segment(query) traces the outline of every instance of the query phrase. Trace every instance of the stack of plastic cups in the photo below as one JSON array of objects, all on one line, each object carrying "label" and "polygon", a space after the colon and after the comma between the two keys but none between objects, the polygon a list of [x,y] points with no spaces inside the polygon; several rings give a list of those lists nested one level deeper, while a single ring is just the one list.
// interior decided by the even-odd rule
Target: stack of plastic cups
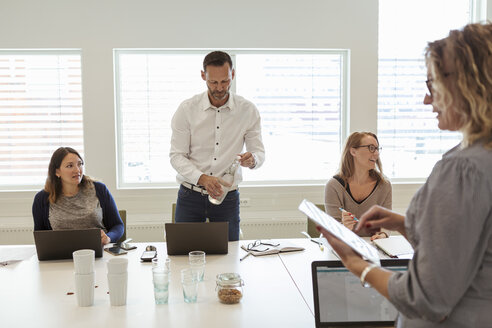
[{"label": "stack of plastic cups", "polygon": [[170,258],[160,259],[156,257],[152,261],[152,266],[153,282],[154,290],[155,304],[168,304],[169,294],[170,270]]},{"label": "stack of plastic cups", "polygon": [[95,256],[95,251],[88,249],[74,251],[73,253],[75,288],[75,293],[77,297],[77,304],[82,307],[92,306],[94,302],[95,274],[94,270]]},{"label": "stack of plastic cups", "polygon": [[110,304],[113,306],[120,306],[126,304],[127,296],[128,274],[127,270],[128,266],[128,258],[111,258],[107,263],[108,275],[107,273],[109,291],[110,299]]}]

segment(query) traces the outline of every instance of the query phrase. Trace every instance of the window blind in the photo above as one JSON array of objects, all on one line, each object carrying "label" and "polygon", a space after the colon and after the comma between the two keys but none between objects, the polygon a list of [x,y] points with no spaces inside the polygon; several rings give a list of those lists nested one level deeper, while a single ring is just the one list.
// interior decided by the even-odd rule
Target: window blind
[{"label": "window blind", "polygon": [[[227,51],[233,58],[236,74],[231,90],[256,104],[262,118],[262,134],[268,158],[261,170],[244,170],[245,183],[283,183],[287,181],[308,181],[324,179],[335,171],[339,160],[342,112],[345,100],[346,52],[341,51],[309,52],[270,52],[261,51]],[[118,120],[119,185],[125,187],[151,185],[174,185],[176,173],[169,163],[169,152],[171,133],[170,122],[175,111],[182,101],[206,90],[206,86],[200,75],[203,58],[209,51],[180,51],[168,52],[164,50],[117,50],[115,54],[117,65],[116,78]]]},{"label": "window blind", "polygon": [[458,132],[442,131],[438,129],[436,116],[431,106],[423,105],[423,98],[427,91],[425,83],[427,75],[424,59],[424,50],[428,42],[445,37],[451,29],[460,28],[471,20],[471,9],[473,1],[467,0],[452,1],[438,0],[379,0],[379,60],[378,93],[378,137],[382,147],[381,158],[385,174],[392,179],[411,180],[419,180],[428,176],[436,162],[441,158],[443,153],[459,143],[462,135]]},{"label": "window blind", "polygon": [[76,51],[65,52],[61,51],[0,51],[0,189],[21,189],[28,186],[36,186],[43,185],[47,175],[49,161],[54,150],[61,146],[71,146],[83,154],[83,135],[81,81],[81,64],[80,53]]}]

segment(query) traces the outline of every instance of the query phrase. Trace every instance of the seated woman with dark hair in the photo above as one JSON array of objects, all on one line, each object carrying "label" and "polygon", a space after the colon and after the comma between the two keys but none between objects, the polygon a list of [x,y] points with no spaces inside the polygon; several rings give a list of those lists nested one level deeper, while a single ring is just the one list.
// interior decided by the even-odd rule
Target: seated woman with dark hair
[{"label": "seated woman with dark hair", "polygon": [[[358,218],[365,212],[374,205],[380,205],[391,210],[392,204],[392,189],[391,184],[384,176],[382,172],[382,165],[379,156],[380,148],[378,140],[375,134],[368,132],[354,132],[348,137],[342,154],[339,172],[328,181],[325,188],[325,211],[331,216],[340,221],[349,229],[354,229],[356,222],[354,218]],[[371,234],[367,231],[362,231],[358,234],[362,236],[371,236],[371,239],[383,238],[388,237],[387,232],[378,232]],[[340,211],[341,207],[345,211]]]},{"label": "seated woman with dark hair", "polygon": [[47,178],[44,189],[37,193],[34,199],[32,209],[34,221],[34,230],[57,230],[97,228],[101,228],[101,240],[103,245],[113,242],[117,242],[123,234],[124,226],[111,193],[103,183],[95,181],[83,174],[83,160],[77,151],[69,147],[60,147],[53,154],[50,161]]}]

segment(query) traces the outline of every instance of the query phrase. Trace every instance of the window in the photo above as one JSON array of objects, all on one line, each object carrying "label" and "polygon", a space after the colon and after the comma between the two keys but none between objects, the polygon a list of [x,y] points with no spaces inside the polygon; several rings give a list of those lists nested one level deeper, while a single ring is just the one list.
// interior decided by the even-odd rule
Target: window
[{"label": "window", "polygon": [[[346,98],[347,51],[245,51],[227,51],[233,58],[236,74],[231,90],[255,103],[259,110],[262,120],[262,134],[267,154],[267,160],[259,170],[243,170],[245,184],[309,183],[326,176],[326,172],[334,172],[338,165]],[[207,89],[200,75],[203,58],[209,51],[115,50],[118,124],[119,187],[175,185],[176,172],[169,163],[169,154],[171,131],[170,124],[173,114],[182,101]]]},{"label": "window", "polygon": [[54,150],[61,146],[71,146],[83,154],[83,132],[81,86],[81,57],[79,51],[17,51],[13,50],[9,51],[1,50],[0,55],[0,189],[9,190],[37,188],[45,183],[49,161]]},{"label": "window", "polygon": [[385,174],[394,179],[421,179],[427,177],[435,163],[441,158],[443,153],[461,141],[461,133],[438,130],[436,115],[430,106],[423,105],[423,98],[427,91],[425,83],[427,76],[424,58],[424,52],[427,42],[445,37],[451,29],[460,28],[471,20],[472,1],[467,0],[453,1],[439,0],[379,0],[379,56],[378,111],[378,137],[383,149],[381,157]]}]

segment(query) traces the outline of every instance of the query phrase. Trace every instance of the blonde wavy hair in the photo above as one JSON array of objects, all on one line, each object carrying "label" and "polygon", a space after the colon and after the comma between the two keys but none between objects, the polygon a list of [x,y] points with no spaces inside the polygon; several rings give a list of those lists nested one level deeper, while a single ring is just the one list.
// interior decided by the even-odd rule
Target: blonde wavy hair
[{"label": "blonde wavy hair", "polygon": [[[448,37],[429,43],[426,50],[426,65],[433,78],[433,88],[439,92],[442,96],[444,106],[443,110],[453,110],[460,119],[460,130],[463,135],[462,147],[472,146],[477,140],[484,140],[485,148],[492,148],[492,22],[487,23],[468,24],[460,30],[451,30]],[[445,50],[452,56],[448,56],[454,65],[454,72],[444,72],[443,56]],[[456,82],[456,89],[452,91],[445,84],[443,79],[451,73]],[[455,106],[449,106],[452,102]]]},{"label": "blonde wavy hair", "polygon": [[[348,179],[355,174],[355,167],[354,158],[350,152],[351,148],[357,147],[361,145],[362,139],[366,136],[370,136],[376,139],[379,147],[379,142],[377,137],[374,133],[368,132],[353,132],[347,139],[342,153],[339,172],[337,173],[345,183],[346,186],[348,183]],[[369,171],[370,176],[378,181],[383,181],[385,180],[384,176],[382,172],[382,164],[378,156],[376,163],[376,168]]]}]

